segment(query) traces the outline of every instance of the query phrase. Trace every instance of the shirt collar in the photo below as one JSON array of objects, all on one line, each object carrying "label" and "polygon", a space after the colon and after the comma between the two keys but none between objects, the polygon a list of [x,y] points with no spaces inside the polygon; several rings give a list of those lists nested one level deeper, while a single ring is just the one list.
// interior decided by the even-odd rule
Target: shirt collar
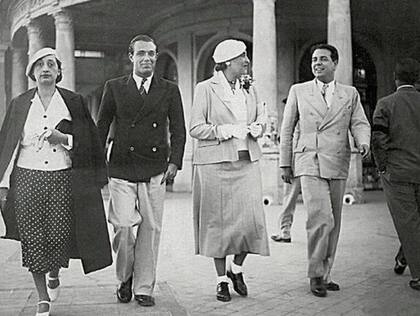
[{"label": "shirt collar", "polygon": [[335,79],[331,81],[328,83],[324,83],[321,81],[317,79],[315,79],[316,84],[320,91],[321,91],[324,84],[327,84],[328,86],[328,88],[327,88],[330,92],[334,92],[335,90],[336,83]]},{"label": "shirt collar", "polygon": [[[147,79],[144,84],[145,85],[143,85],[146,92],[147,93],[148,93],[151,83],[153,76],[153,72],[152,75],[148,77],[145,78]],[[140,88],[143,77],[141,77],[137,75],[133,72],[133,79],[135,80],[137,88],[138,89]]]}]

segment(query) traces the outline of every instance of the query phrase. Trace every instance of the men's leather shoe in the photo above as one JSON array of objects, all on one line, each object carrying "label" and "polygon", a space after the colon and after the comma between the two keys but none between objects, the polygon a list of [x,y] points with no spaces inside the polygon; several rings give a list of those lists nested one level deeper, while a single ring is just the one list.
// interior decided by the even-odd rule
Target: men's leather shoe
[{"label": "men's leather shoe", "polygon": [[232,271],[228,270],[227,273],[227,277],[228,277],[232,280],[234,289],[238,294],[242,296],[246,296],[248,295],[246,283],[245,285],[243,278],[243,273],[234,274]]},{"label": "men's leather shoe", "polygon": [[401,275],[403,274],[407,266],[407,263],[405,259],[401,259],[401,261],[396,258],[395,257],[395,262],[394,271],[396,274]]},{"label": "men's leather shoe", "polygon": [[146,307],[154,306],[155,304],[154,299],[152,296],[146,295],[135,295],[135,299],[138,303],[140,305]]},{"label": "men's leather shoe", "polygon": [[322,277],[317,277],[313,278],[310,278],[310,288],[312,293],[316,296],[320,297],[324,297],[327,295],[327,291],[324,284],[323,279]]},{"label": "men's leather shoe", "polygon": [[340,289],[339,285],[337,283],[330,281],[332,282],[326,283],[324,283],[325,285],[326,290],[331,291],[339,291]]},{"label": "men's leather shoe", "polygon": [[121,283],[118,288],[116,293],[117,295],[118,300],[122,303],[127,303],[131,301],[132,297],[132,277],[131,277],[125,282],[121,282]]},{"label": "men's leather shoe", "polygon": [[413,279],[409,281],[409,285],[412,289],[420,291],[420,279],[418,278],[414,279]]},{"label": "men's leather shoe", "polygon": [[226,302],[231,300],[231,297],[229,291],[228,283],[226,282],[220,282],[217,286],[217,300],[221,301]]},{"label": "men's leather shoe", "polygon": [[271,239],[277,242],[290,243],[291,243],[291,238],[285,238],[280,235],[273,235],[272,234]]}]

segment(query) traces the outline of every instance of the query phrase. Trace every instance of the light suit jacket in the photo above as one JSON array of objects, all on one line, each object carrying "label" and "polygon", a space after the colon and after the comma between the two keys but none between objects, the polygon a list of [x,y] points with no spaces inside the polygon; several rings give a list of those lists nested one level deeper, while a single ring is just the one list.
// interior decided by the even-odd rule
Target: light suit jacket
[{"label": "light suit jacket", "polygon": [[[336,83],[332,104],[329,110],[314,80],[294,85],[290,89],[283,117],[280,144],[280,167],[293,167],[295,176],[307,175],[330,179],[347,179],[351,153],[348,134],[349,129],[358,147],[361,144],[370,144],[370,126],[364,112],[357,90],[353,87]],[[299,121],[300,135],[295,148],[292,150],[293,131]]]},{"label": "light suit jacket", "polygon": [[[195,91],[194,100],[192,108],[190,127],[190,135],[198,140],[194,154],[193,161],[194,164],[203,164],[216,163],[226,161],[234,161],[238,160],[238,151],[233,138],[227,140],[223,140],[220,133],[219,126],[226,124],[237,124],[237,119],[232,110],[230,102],[228,97],[225,93],[224,87],[218,75],[214,75],[213,77],[197,84]],[[255,89],[252,85],[248,92],[244,90],[248,115],[248,124],[255,122],[261,123],[265,130],[264,110],[262,104],[259,105]],[[249,151],[251,161],[256,161],[261,157],[262,153],[256,139],[248,134],[246,139]]]}]

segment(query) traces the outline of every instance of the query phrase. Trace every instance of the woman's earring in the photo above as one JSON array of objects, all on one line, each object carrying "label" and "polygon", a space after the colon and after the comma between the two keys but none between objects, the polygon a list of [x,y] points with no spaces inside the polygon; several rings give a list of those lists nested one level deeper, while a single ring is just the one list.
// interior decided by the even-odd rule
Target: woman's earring
[{"label": "woman's earring", "polygon": [[231,63],[230,62],[226,62],[226,65],[229,66],[230,66]]}]

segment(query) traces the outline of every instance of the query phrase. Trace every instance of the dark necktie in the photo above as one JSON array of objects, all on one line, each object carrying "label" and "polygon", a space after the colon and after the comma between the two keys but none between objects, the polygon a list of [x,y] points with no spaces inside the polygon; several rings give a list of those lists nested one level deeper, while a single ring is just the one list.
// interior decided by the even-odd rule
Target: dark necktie
[{"label": "dark necktie", "polygon": [[144,85],[144,84],[147,80],[147,78],[142,78],[141,84],[139,88],[139,92],[142,97],[145,93],[146,95],[146,91]]}]

